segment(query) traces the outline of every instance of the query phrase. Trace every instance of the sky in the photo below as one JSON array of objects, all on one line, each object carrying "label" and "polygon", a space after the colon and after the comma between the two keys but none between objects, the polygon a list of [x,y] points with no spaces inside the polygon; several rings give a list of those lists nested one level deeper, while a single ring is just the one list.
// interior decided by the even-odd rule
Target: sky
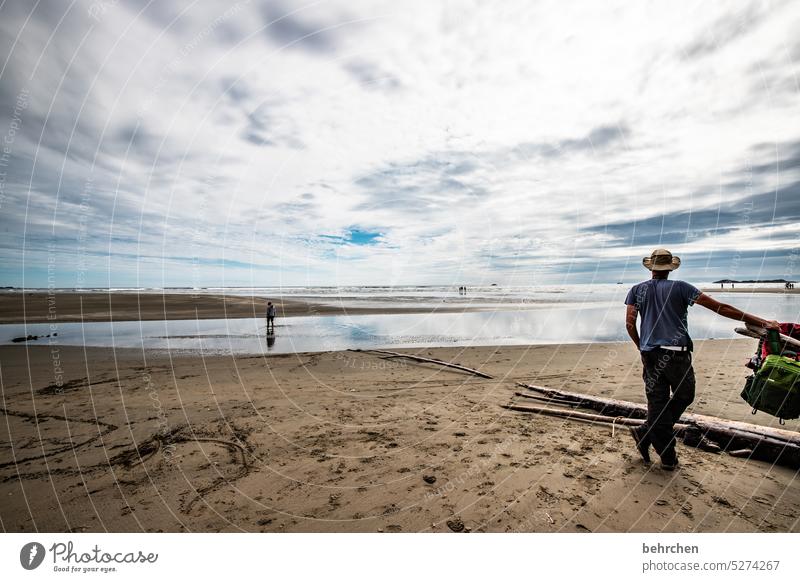
[{"label": "sky", "polygon": [[51,1],[7,0],[0,5],[0,286],[105,287],[605,283],[645,278],[640,258],[663,246],[682,258],[681,278],[703,282],[721,278],[800,278],[800,2],[728,2],[332,1],[149,2],[142,0]]}]

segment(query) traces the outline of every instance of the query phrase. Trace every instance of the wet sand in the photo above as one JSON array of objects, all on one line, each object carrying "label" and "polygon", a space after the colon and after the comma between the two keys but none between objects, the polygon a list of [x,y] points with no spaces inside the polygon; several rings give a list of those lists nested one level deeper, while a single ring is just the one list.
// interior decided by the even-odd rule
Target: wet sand
[{"label": "wet sand", "polygon": [[[122,292],[106,293],[100,292],[82,293],[60,292],[52,294],[37,291],[22,293],[0,293],[0,324],[13,323],[82,322],[95,322],[110,321],[115,321],[242,318],[265,317],[268,299],[256,297],[179,293],[141,293]],[[323,304],[296,299],[269,298],[276,306],[279,317],[318,315],[405,313],[427,313],[435,310],[422,307],[360,307],[354,308]],[[467,305],[443,305],[436,308],[437,312],[460,312],[474,310]]]},{"label": "wet sand", "polygon": [[[800,490],[794,470],[679,446],[683,468],[673,474],[645,464],[635,455],[627,430],[509,411],[500,406],[514,400],[517,380],[644,403],[639,354],[628,344],[418,349],[408,351],[477,368],[495,377],[491,381],[440,367],[362,352],[332,352],[264,357],[190,357],[122,350],[21,346],[0,347],[4,426],[0,455],[0,522],[4,531],[162,531],[381,532],[800,531]],[[753,340],[697,341],[698,396],[690,411],[773,425],[778,421],[761,413],[753,417],[738,395],[747,371],[742,364],[754,349]]]},{"label": "wet sand", "polygon": [[[409,313],[455,313],[480,310],[466,303],[443,303],[434,309],[422,306],[398,307],[395,303],[382,306],[347,307],[333,303],[323,304],[299,298],[286,299],[278,297],[270,299],[255,297],[182,293],[150,293],[116,292],[112,293],[94,292],[60,292],[53,294],[37,291],[22,293],[0,293],[0,324],[14,323],[87,322],[153,320],[247,318],[264,317],[268,299],[276,305],[279,317],[318,315]],[[702,289],[712,295],[719,293],[796,293],[800,290],[768,289],[709,289]]]}]

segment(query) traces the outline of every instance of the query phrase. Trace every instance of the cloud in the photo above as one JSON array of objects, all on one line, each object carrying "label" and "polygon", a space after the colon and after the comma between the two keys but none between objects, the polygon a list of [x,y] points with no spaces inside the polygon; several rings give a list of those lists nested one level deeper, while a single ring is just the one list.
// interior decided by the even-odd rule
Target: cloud
[{"label": "cloud", "polygon": [[312,23],[308,18],[307,14],[314,11],[298,8],[291,9],[284,6],[279,2],[262,2],[259,6],[263,19],[264,31],[271,40],[278,45],[301,49],[317,53],[327,53],[334,50],[337,45],[337,32],[331,29],[336,22],[320,23]]},{"label": "cloud", "polygon": [[703,243],[706,239],[727,235],[741,234],[753,228],[776,227],[796,224],[800,213],[800,182],[796,182],[773,191],[763,192],[741,198],[723,200],[718,206],[684,210],[667,211],[639,220],[598,225],[589,229],[594,232],[600,232],[610,235],[617,246],[650,246]]},{"label": "cloud", "polygon": [[243,139],[257,146],[276,146],[283,145],[295,149],[302,149],[304,145],[298,136],[298,129],[287,116],[274,113],[271,106],[262,104],[247,115],[247,124],[242,134]]},{"label": "cloud", "polygon": [[235,103],[241,103],[246,101],[253,97],[252,91],[245,81],[227,76],[220,80],[220,86],[225,96],[232,100]]},{"label": "cloud", "polygon": [[394,162],[355,179],[354,184],[360,188],[366,199],[356,206],[356,210],[375,211],[390,208],[398,214],[420,215],[435,212],[449,212],[454,205],[465,204],[472,204],[478,199],[485,198],[488,194],[487,186],[483,182],[482,178],[472,175],[479,167],[475,154],[464,152],[436,152],[420,159],[407,162]]},{"label": "cloud", "polygon": [[373,63],[361,60],[354,60],[344,65],[344,69],[364,88],[368,90],[395,91],[401,88],[402,84],[397,77],[383,70]]},{"label": "cloud", "polygon": [[521,158],[527,158],[539,156],[548,158],[564,156],[582,152],[598,153],[620,142],[624,145],[624,140],[629,133],[628,127],[623,123],[611,125],[603,125],[594,128],[582,138],[567,138],[551,142],[532,142],[522,143],[512,148],[511,153]]},{"label": "cloud", "polygon": [[[258,284],[417,283],[491,279],[499,281],[616,276],[657,244],[675,245],[684,257],[684,274],[704,274],[708,257],[765,256],[764,268],[780,274],[798,245],[792,234],[800,220],[800,131],[792,122],[800,113],[795,76],[797,3],[748,3],[732,8],[710,3],[689,7],[655,3],[642,10],[620,1],[564,10],[520,0],[465,4],[456,12],[442,3],[409,0],[400,11],[390,0],[363,3],[242,1],[234,4],[109,2],[96,14],[88,2],[7,3],[0,5],[0,47],[9,60],[0,73],[0,143],[8,148],[0,168],[0,256],[5,284],[45,284],[50,256],[58,256],[59,282],[69,287],[81,281],[151,285]],[[14,111],[21,94],[27,106]]]},{"label": "cloud", "polygon": [[800,141],[781,144],[763,144],[753,148],[754,155],[764,158],[771,158],[769,162],[763,163],[758,163],[747,168],[746,171],[754,172],[760,174],[780,175],[782,173],[787,173],[800,170]]},{"label": "cloud", "polygon": [[680,59],[690,60],[707,56],[723,48],[730,43],[745,35],[761,24],[765,17],[769,12],[765,5],[761,7],[752,4],[744,7],[740,13],[729,13],[721,15],[712,23],[706,27],[687,45],[679,50]]}]

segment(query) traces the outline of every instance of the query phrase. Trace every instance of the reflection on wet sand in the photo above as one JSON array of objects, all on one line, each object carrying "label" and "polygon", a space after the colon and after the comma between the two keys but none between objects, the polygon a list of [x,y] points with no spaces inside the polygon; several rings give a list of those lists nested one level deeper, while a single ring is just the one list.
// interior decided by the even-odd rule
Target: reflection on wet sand
[{"label": "reflection on wet sand", "polygon": [[[506,345],[627,341],[623,323],[624,309],[617,301],[585,304],[552,305],[549,309],[452,313],[318,316],[282,318],[279,324],[267,332],[264,318],[77,323],[57,323],[53,331],[50,324],[13,324],[0,326],[0,343],[11,344],[14,338],[40,337],[14,345],[69,345],[166,350],[183,350],[212,353],[285,353],[340,350],[354,348]],[[751,295],[735,302],[739,307],[766,317],[790,322],[800,319],[800,296]],[[694,339],[733,338],[735,324],[699,307],[690,310],[690,331]],[[276,328],[280,328],[283,339],[278,343]],[[56,331],[58,336],[46,337]]]}]

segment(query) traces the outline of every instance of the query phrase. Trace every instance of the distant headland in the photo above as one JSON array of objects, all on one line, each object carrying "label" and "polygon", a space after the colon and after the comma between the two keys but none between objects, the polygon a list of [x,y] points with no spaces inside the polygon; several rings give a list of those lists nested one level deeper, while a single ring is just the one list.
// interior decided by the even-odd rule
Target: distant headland
[{"label": "distant headland", "polygon": [[795,282],[780,278],[782,279],[755,279],[739,280],[725,279],[719,280],[712,282],[715,284],[720,284],[741,283],[745,284],[760,283],[764,284],[773,283],[786,283]]}]

